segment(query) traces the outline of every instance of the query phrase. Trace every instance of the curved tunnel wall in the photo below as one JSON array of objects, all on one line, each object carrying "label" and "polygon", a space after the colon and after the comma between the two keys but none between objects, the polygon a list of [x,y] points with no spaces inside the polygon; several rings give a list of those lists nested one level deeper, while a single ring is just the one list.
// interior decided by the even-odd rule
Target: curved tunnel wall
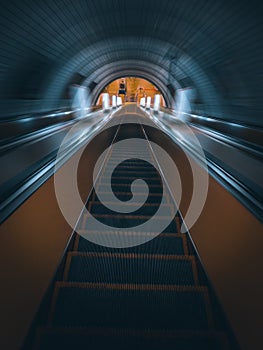
[{"label": "curved tunnel wall", "polygon": [[[255,125],[262,125],[261,110],[261,94],[262,50],[260,29],[261,23],[260,12],[253,2],[241,1],[223,1],[213,2],[206,0],[195,2],[191,0],[182,1],[151,1],[141,0],[139,6],[136,2],[96,1],[20,1],[4,2],[1,6],[1,33],[0,37],[1,47],[1,117],[51,110],[70,106],[70,101],[66,92],[75,74],[79,74],[83,81],[99,86],[106,77],[114,77],[119,65],[134,73],[139,69],[141,76],[152,75],[156,80],[156,85],[165,88],[169,107],[173,107],[172,91],[178,87],[193,87],[196,91],[196,97],[192,104],[193,113],[243,122]],[[125,72],[124,68],[119,72],[120,76]]]}]

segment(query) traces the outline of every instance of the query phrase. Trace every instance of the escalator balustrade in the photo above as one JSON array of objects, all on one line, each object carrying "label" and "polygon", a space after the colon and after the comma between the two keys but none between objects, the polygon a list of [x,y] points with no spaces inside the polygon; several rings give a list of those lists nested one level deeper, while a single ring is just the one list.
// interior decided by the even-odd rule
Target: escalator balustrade
[{"label": "escalator balustrade", "polygon": [[[217,320],[211,299],[211,293],[202,275],[199,263],[187,234],[178,233],[182,221],[178,212],[175,217],[161,234],[145,243],[133,247],[121,248],[111,248],[93,243],[79,234],[75,234],[72,249],[67,254],[62,280],[56,281],[47,323],[38,327],[34,345],[34,350],[105,349],[135,349],[221,350],[229,349],[227,334]],[[146,181],[150,192],[147,200],[141,208],[130,214],[120,214],[114,211],[114,202],[110,209],[99,201],[98,195],[101,190],[107,199],[107,187],[105,183],[108,164],[121,155],[113,150],[110,153],[103,169],[86,205],[92,215],[109,227],[107,231],[92,234],[101,235],[110,242],[115,233],[114,227],[121,228],[124,235],[126,228],[138,225],[154,215],[163,196],[168,210],[174,205],[157,169],[139,157],[135,150],[123,149],[123,153],[128,159],[117,166],[112,177],[112,188],[116,196],[124,202],[131,198],[131,183],[140,177]],[[89,235],[89,221],[87,215],[82,215],[77,228]],[[147,236],[148,232],[129,232],[129,234]],[[154,159],[150,147],[147,151],[150,159]],[[160,216],[155,220],[163,220]],[[128,126],[123,125],[121,129]]]}]

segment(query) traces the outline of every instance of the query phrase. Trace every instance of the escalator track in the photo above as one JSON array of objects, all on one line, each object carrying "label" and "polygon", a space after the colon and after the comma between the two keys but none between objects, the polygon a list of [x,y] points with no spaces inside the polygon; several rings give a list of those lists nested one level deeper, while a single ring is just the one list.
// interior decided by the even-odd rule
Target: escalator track
[{"label": "escalator track", "polygon": [[[86,204],[90,214],[110,228],[104,232],[90,232],[88,215],[82,214],[78,223],[78,231],[90,235],[102,236],[109,243],[108,247],[94,243],[75,232],[71,248],[67,253],[61,279],[56,281],[54,288],[47,321],[37,327],[33,350],[104,349],[144,349],[217,350],[234,349],[229,345],[228,330],[219,319],[212,294],[188,235],[180,233],[181,217],[177,210],[173,219],[158,236],[142,244],[124,248],[112,248],[111,243],[117,237],[113,227],[119,227],[124,235],[138,235],[138,232],[125,233],[127,228],[139,225],[155,215],[163,196],[168,210],[175,206],[165,182],[163,182],[158,170],[158,164],[151,166],[156,160],[150,145],[145,151],[151,162],[142,161],[136,149],[124,149],[115,151],[114,142]],[[108,175],[107,166],[122,156],[126,156],[127,160],[119,164],[115,170],[111,179],[112,190],[118,199],[125,202],[132,197],[131,184],[135,179],[143,179],[149,187],[149,195],[143,206],[128,214],[114,212],[114,203],[101,203],[99,197],[100,191],[107,199],[107,187],[104,182]],[[115,141],[121,140],[128,133],[145,140],[147,134],[141,124],[133,125],[123,123],[120,127]],[[139,232],[146,237],[150,232]],[[163,220],[157,216],[156,220]],[[107,205],[112,205],[110,210]]]}]

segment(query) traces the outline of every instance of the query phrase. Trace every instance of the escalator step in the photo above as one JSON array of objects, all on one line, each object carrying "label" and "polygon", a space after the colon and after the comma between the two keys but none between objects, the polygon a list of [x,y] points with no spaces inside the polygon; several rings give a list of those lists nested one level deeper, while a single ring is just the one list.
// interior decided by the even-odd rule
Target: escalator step
[{"label": "escalator step", "polygon": [[[111,180],[111,184],[117,185],[120,184],[129,184],[131,185],[134,180],[142,178],[143,180],[142,176],[139,175],[139,176],[135,174],[134,176],[112,176],[110,180]],[[153,177],[144,178],[147,183],[148,184],[153,185],[157,185],[161,186],[162,184],[162,182],[160,178],[151,176]],[[105,178],[108,179],[108,178],[107,174],[103,174],[100,178],[99,183],[103,184],[104,182],[105,184]]]},{"label": "escalator step", "polygon": [[131,165],[139,167],[153,167],[153,165],[147,162],[147,160],[152,161],[152,157],[148,154],[143,154],[143,157],[148,160],[141,159],[140,160],[136,154],[128,154],[124,153],[122,154],[111,154],[108,159],[107,163],[113,162],[113,160],[120,160],[120,157],[126,157],[129,159],[124,160],[122,166],[123,164],[123,166],[132,164]]},{"label": "escalator step", "polygon": [[[118,213],[118,209],[119,205],[116,205],[113,201],[112,203],[106,202],[102,204],[99,202],[94,202],[94,201],[89,203],[89,212],[92,214],[105,214]],[[159,207],[159,205],[158,204],[146,203],[142,204],[136,211],[132,211],[135,206],[134,204],[123,203],[123,207],[127,208],[127,210],[130,210],[131,214],[134,215],[150,215],[150,216],[154,215],[157,211]],[[170,206],[166,204],[164,207],[165,211],[168,215],[172,212]]]},{"label": "escalator step", "polygon": [[[118,159],[114,161],[113,162],[110,158],[107,163],[108,164],[111,166],[115,166],[118,170],[131,170],[135,169],[139,171],[156,171],[156,173],[158,173],[153,166],[153,165],[147,162],[141,162],[129,160],[126,160],[126,161],[122,163],[118,163]],[[107,166],[106,164],[105,170],[107,170]]]},{"label": "escalator step", "polygon": [[[138,155],[140,155],[141,149],[139,149],[139,148],[135,150],[133,148],[132,150],[126,147],[121,148],[123,149],[112,149],[110,156],[126,156],[133,157],[135,159],[140,160],[140,158],[138,158]],[[144,156],[150,155],[152,153],[148,152],[144,152]]]},{"label": "escalator step", "polygon": [[[93,214],[93,217],[102,223],[110,227],[117,228],[123,228],[125,231],[125,228],[130,228],[138,226],[146,222],[150,219],[152,220],[152,226],[148,228],[150,232],[156,232],[155,230],[157,226],[155,225],[159,224],[163,226],[167,225],[165,229],[161,232],[170,232],[177,233],[177,228],[176,221],[172,220],[168,226],[166,222],[169,222],[170,218],[169,216],[165,217],[162,216],[140,215],[119,214],[115,215],[107,214]],[[90,230],[89,223],[89,219],[88,221],[89,216],[84,214],[82,220],[81,218],[80,227],[84,230]]]},{"label": "escalator step", "polygon": [[[146,155],[142,155],[144,156],[144,160],[139,160],[135,155],[131,155],[121,154],[119,155],[111,155],[107,163],[111,163],[120,164],[121,161],[122,163],[122,165],[131,165],[135,167],[144,167],[148,165],[153,168],[153,165],[151,164],[153,161],[153,160],[150,156]],[[121,159],[125,159],[124,161]]]},{"label": "escalator step", "polygon": [[[125,169],[120,169],[118,168],[114,170],[114,176],[118,176],[122,177],[124,176],[131,177],[136,176],[146,178],[159,177],[157,172],[155,171],[157,170],[147,170],[139,169],[131,167],[129,170]],[[106,170],[107,171],[103,172],[103,175],[107,176],[108,175],[112,175]]]},{"label": "escalator step", "polygon": [[50,321],[53,326],[68,327],[118,327],[142,329],[167,329],[190,330],[205,330],[213,326],[209,306],[209,300],[207,288],[203,287],[183,286],[151,285],[91,283],[79,283],[57,282],[56,286],[51,310]]},{"label": "escalator step", "polygon": [[[129,191],[124,192],[122,191],[118,191],[120,192],[115,191],[115,195],[118,195],[118,198],[123,201],[129,200],[132,198],[132,194],[129,188]],[[153,193],[149,193],[148,198],[149,196],[149,201],[152,203],[160,203],[162,199],[162,193],[158,193],[154,194]],[[112,199],[109,196],[109,192],[107,191],[98,191],[104,194],[105,199],[107,199],[107,194],[108,196],[108,200]],[[138,197],[138,200],[142,200],[144,199],[144,195],[141,195],[141,198],[139,193],[135,195]],[[168,202],[166,196],[163,197],[164,203],[166,203]],[[93,201],[99,201],[99,200],[96,194]]]},{"label": "escalator step", "polygon": [[[130,192],[131,188],[131,183],[129,180],[129,183],[121,183],[113,184],[111,185],[113,193],[114,192]],[[163,187],[160,185],[147,184],[147,185],[139,185],[135,184],[134,187],[137,187],[138,190],[143,190],[145,187],[146,186],[149,188],[149,192],[154,194],[157,193],[163,193]],[[108,189],[108,185],[102,182],[100,182],[96,184],[95,188],[96,192],[106,192],[110,189]]]},{"label": "escalator step", "polygon": [[220,332],[182,332],[159,330],[150,330],[140,331],[120,329],[90,329],[68,328],[52,328],[46,327],[38,330],[35,349],[42,350],[70,350],[74,349],[79,350],[93,349],[100,350],[110,349],[119,350],[172,350],[229,350],[225,334]]},{"label": "escalator step", "polygon": [[83,282],[133,284],[139,283],[150,284],[192,285],[197,285],[198,283],[196,264],[194,256],[157,255],[126,253],[88,253],[72,252],[68,254],[65,270],[64,280],[72,282]]},{"label": "escalator step", "polygon": [[[108,248],[91,242],[83,237],[78,235],[75,242],[74,249],[82,252],[98,252],[135,253],[160,254],[188,255],[187,243],[185,235],[181,234],[173,234],[169,233],[167,234],[161,234],[157,237],[143,244],[129,248]],[[114,233],[109,231],[105,233],[97,232],[97,235],[101,235],[100,234],[109,236],[109,242],[111,239],[111,234],[115,238]],[[134,235],[147,235],[144,233],[140,233],[134,232]]]}]

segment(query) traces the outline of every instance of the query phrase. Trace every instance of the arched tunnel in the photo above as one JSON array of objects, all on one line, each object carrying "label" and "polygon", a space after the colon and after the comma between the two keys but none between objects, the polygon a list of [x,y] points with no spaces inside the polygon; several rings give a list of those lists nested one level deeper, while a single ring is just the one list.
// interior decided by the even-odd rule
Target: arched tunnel
[{"label": "arched tunnel", "polygon": [[161,1],[67,0],[1,1],[0,22],[0,122],[1,192],[0,273],[1,279],[0,348],[6,350],[87,349],[110,349],[257,350],[262,349],[263,305],[263,272],[262,251],[263,243],[262,90],[262,9],[259,1],[165,0]]}]

